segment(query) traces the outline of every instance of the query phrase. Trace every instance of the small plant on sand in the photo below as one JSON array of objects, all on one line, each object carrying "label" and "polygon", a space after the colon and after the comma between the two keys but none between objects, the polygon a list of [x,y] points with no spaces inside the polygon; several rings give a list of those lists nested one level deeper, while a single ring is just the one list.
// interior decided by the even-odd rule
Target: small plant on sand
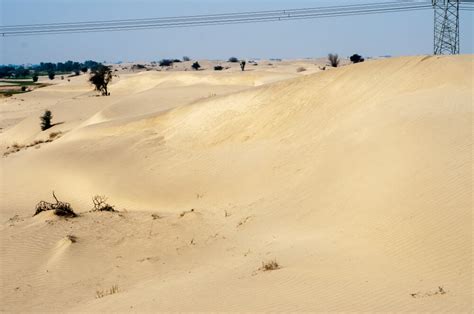
[{"label": "small plant on sand", "polygon": [[265,271],[270,271],[275,270],[280,268],[280,266],[277,262],[276,259],[273,260],[265,262],[262,262],[262,265],[260,269],[258,270]]},{"label": "small plant on sand", "polygon": [[118,285],[113,285],[111,288],[103,290],[97,290],[96,293],[96,298],[102,298],[106,296],[114,294],[119,292],[119,290]]},{"label": "small plant on sand", "polygon": [[214,66],[214,70],[217,71],[222,71],[224,68],[222,66],[218,65],[216,66]]},{"label": "small plant on sand", "polygon": [[195,70],[199,70],[201,67],[200,65],[197,61],[192,64],[192,68]]},{"label": "small plant on sand", "polygon": [[300,68],[297,68],[296,72],[298,73],[306,71],[306,68],[302,67],[298,67]]},{"label": "small plant on sand", "polygon": [[112,72],[110,67],[101,65],[100,67],[92,71],[90,75],[89,82],[93,85],[94,85],[96,91],[100,92],[102,96],[109,96],[110,94],[108,91],[108,85],[112,80]]},{"label": "small plant on sand", "polygon": [[76,243],[78,239],[77,236],[73,235],[67,235],[67,239],[72,243]]},{"label": "small plant on sand", "polygon": [[330,53],[328,56],[328,58],[329,62],[332,67],[338,67],[338,66],[340,62],[340,60],[338,54],[334,54]]},{"label": "small plant on sand", "polygon": [[245,71],[246,61],[244,61],[244,60],[240,62],[240,66],[242,71]]},{"label": "small plant on sand", "polygon": [[180,214],[180,218],[185,216],[186,214],[194,212],[194,209],[190,209],[192,210],[184,211]]},{"label": "small plant on sand", "polygon": [[53,210],[55,215],[63,217],[70,218],[77,217],[77,214],[74,212],[69,203],[59,201],[55,195],[54,191],[52,192],[53,196],[56,201],[56,203],[49,203],[44,201],[40,201],[36,206],[35,214],[32,216],[35,216],[40,213],[44,211],[46,211]]},{"label": "small plant on sand", "polygon": [[51,111],[50,110],[46,110],[42,116],[40,117],[41,123],[41,130],[43,131],[48,129],[52,127],[51,121],[53,116]]},{"label": "small plant on sand", "polygon": [[114,206],[111,205],[107,203],[107,198],[104,196],[97,195],[92,198],[93,204],[94,207],[93,207],[92,211],[104,211],[115,212]]},{"label": "small plant on sand", "polygon": [[51,71],[52,72],[48,72],[48,77],[50,80],[54,80],[55,76],[55,72]]}]

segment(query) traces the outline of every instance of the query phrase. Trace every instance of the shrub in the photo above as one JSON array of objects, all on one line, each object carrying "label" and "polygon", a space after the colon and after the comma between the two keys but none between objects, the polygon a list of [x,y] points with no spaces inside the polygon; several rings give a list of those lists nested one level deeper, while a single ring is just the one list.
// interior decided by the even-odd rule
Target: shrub
[{"label": "shrub", "polygon": [[222,71],[223,69],[223,67],[219,65],[215,66],[214,65],[214,70],[217,71]]},{"label": "shrub", "polygon": [[243,61],[240,62],[240,66],[242,71],[246,70],[245,69],[246,63],[247,62],[243,60]]},{"label": "shrub", "polygon": [[269,271],[279,269],[280,267],[276,260],[276,259],[273,260],[265,262],[262,262],[262,268],[261,266],[260,270],[265,271]]},{"label": "shrub", "polygon": [[334,54],[330,53],[328,56],[328,60],[329,60],[331,66],[334,67],[338,67],[340,60],[338,54]]},{"label": "shrub", "polygon": [[48,71],[48,77],[51,81],[52,80],[55,78],[55,72],[54,71],[50,71],[49,73]]},{"label": "shrub", "polygon": [[52,113],[50,110],[46,110],[42,116],[40,117],[41,123],[41,130],[43,131],[48,129],[52,127],[51,121],[53,116],[52,117]]},{"label": "shrub", "polygon": [[111,67],[101,65],[98,69],[92,71],[89,80],[89,82],[95,86],[95,90],[99,92],[104,96],[109,96],[110,94],[107,89],[108,85],[112,80],[112,72],[110,68]]},{"label": "shrub", "polygon": [[94,207],[93,207],[92,211],[106,211],[115,212],[114,208],[115,207],[107,203],[107,198],[104,196],[95,195],[92,199]]},{"label": "shrub", "polygon": [[191,61],[191,58],[187,56],[184,56],[183,59],[183,61]]},{"label": "shrub", "polygon": [[238,58],[234,57],[232,57],[228,59],[228,62],[235,63],[239,62]]},{"label": "shrub", "polygon": [[55,195],[54,190],[53,193],[53,197],[55,198],[56,202],[57,203],[49,203],[44,201],[40,201],[36,206],[36,210],[34,216],[44,211],[54,210],[54,214],[58,216],[65,217],[77,217],[77,214],[74,212],[69,203],[59,201]]},{"label": "shrub", "polygon": [[172,59],[173,63],[181,63],[181,60],[177,59],[173,59],[173,61]]},{"label": "shrub", "polygon": [[22,92],[24,92],[28,89],[27,88],[26,86],[22,86],[21,89]]},{"label": "shrub", "polygon": [[82,67],[81,70],[81,72],[86,73],[87,73],[88,69],[87,67]]},{"label": "shrub", "polygon": [[32,77],[32,81],[35,82],[37,82],[39,77],[38,76],[35,72]]},{"label": "shrub", "polygon": [[77,69],[75,70],[74,71],[75,76],[79,76],[80,74],[80,70]]},{"label": "shrub", "polygon": [[192,68],[195,70],[200,70],[198,69],[202,67],[200,65],[197,61],[192,64]]},{"label": "shrub", "polygon": [[172,66],[173,64],[173,60],[168,59],[164,59],[160,61],[159,66],[163,67],[167,66],[166,67]]},{"label": "shrub", "polygon": [[356,63],[364,62],[366,60],[363,57],[358,54],[355,54],[351,56],[350,59],[351,62]]},{"label": "shrub", "polygon": [[298,73],[306,71],[306,68],[302,67],[298,67],[300,68],[297,68],[296,72],[298,72]]}]

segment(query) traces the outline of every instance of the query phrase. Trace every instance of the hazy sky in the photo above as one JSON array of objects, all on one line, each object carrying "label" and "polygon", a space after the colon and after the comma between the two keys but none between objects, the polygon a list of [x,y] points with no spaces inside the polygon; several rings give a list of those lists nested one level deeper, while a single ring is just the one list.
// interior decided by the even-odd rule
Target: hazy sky
[{"label": "hazy sky", "polygon": [[[195,59],[226,59],[231,56],[243,58],[289,58],[322,57],[333,51],[345,57],[356,52],[365,56],[431,54],[433,47],[433,10],[410,12],[278,22],[171,29],[146,30],[100,33],[49,35],[19,37],[0,37],[0,64],[15,64],[64,61],[68,60],[81,61],[88,59],[111,62],[122,61],[148,61],[189,56]],[[367,0],[363,1],[347,0],[335,1],[283,0],[0,0],[0,24],[5,25],[106,20],[117,19],[142,18],[281,9],[312,7],[327,5],[382,2]],[[473,12],[461,12],[461,53],[473,53]]]}]

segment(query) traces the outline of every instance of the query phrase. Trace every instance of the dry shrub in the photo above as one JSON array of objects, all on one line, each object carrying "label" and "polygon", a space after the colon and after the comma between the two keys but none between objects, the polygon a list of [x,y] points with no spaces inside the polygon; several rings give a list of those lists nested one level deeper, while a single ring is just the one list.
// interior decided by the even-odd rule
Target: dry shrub
[{"label": "dry shrub", "polygon": [[92,198],[94,206],[92,210],[93,211],[104,211],[115,212],[114,206],[111,205],[107,203],[107,198],[104,196],[97,195]]},{"label": "dry shrub", "polygon": [[111,287],[111,288],[103,290],[97,290],[96,293],[96,298],[102,298],[106,296],[114,294],[119,292],[118,284],[117,286],[116,284]]},{"label": "dry shrub", "polygon": [[36,210],[34,216],[44,211],[46,211],[53,210],[55,215],[63,217],[70,218],[77,217],[77,214],[74,212],[69,203],[59,201],[55,195],[54,191],[52,192],[54,199],[55,197],[56,203],[49,203],[44,201],[40,201],[36,206]]},{"label": "dry shrub", "polygon": [[296,72],[298,73],[306,71],[306,68],[302,67],[298,67],[300,68],[297,68]]},{"label": "dry shrub", "polygon": [[270,271],[275,270],[280,268],[280,266],[277,262],[276,259],[265,262],[262,262],[262,265],[260,269],[258,270],[265,271]]}]

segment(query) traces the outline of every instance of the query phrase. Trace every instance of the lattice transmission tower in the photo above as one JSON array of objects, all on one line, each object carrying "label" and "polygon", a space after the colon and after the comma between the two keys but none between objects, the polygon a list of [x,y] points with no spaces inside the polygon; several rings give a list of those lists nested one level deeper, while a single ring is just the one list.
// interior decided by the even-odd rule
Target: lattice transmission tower
[{"label": "lattice transmission tower", "polygon": [[434,55],[453,54],[460,54],[459,21],[459,10],[460,0],[431,0],[434,8]]}]

